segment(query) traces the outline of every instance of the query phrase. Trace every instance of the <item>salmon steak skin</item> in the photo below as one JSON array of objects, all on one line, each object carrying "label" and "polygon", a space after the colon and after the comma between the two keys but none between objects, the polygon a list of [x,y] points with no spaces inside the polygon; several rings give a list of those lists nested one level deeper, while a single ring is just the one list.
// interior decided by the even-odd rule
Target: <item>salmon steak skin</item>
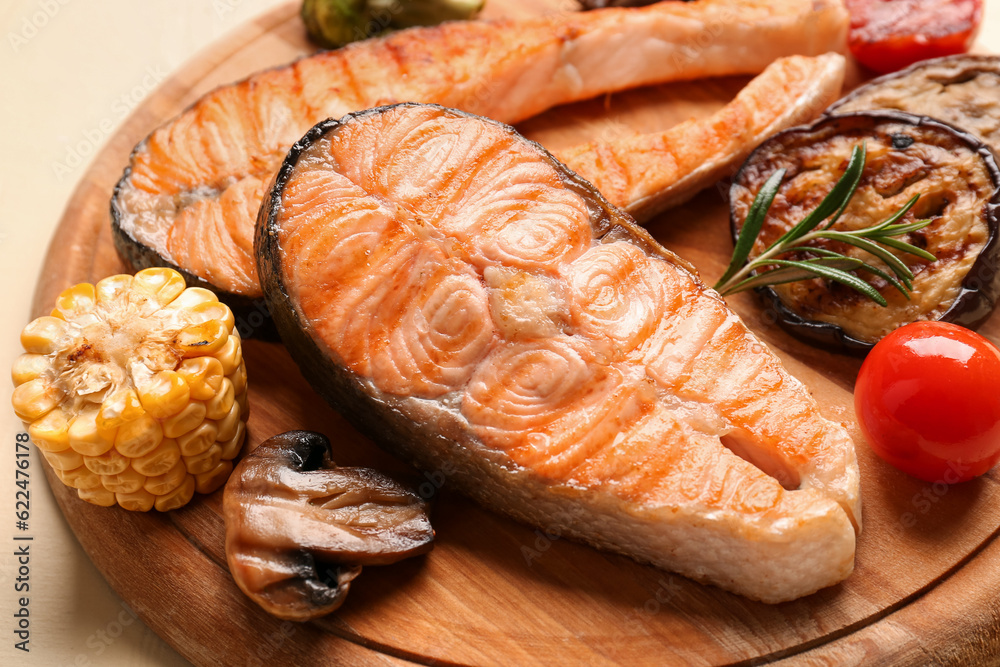
[{"label": "salmon steak skin", "polygon": [[383,104],[408,101],[444,104],[513,124],[553,107],[633,87],[714,76],[757,74],[777,58],[794,54],[814,55],[843,48],[848,21],[842,0],[699,0],[693,3],[663,2],[648,7],[563,13],[533,19],[453,22],[434,27],[415,28],[310,56],[212,91],[138,143],[111,200],[113,239],[121,257],[134,269],[164,265],[181,271],[191,284],[212,289],[239,313],[261,296],[253,254],[253,228],[260,202],[290,146],[318,121]]},{"label": "salmon steak skin", "polygon": [[260,209],[255,240],[258,271],[278,331],[307,380],[345,418],[380,445],[423,470],[449,470],[448,485],[515,519],[771,604],[795,599],[844,580],[853,570],[856,536],[861,526],[859,473],[852,441],[843,426],[823,418],[814,399],[684,260],[674,255],[539,145],[499,122],[435,105],[404,103],[357,112],[316,125],[290,151]]}]

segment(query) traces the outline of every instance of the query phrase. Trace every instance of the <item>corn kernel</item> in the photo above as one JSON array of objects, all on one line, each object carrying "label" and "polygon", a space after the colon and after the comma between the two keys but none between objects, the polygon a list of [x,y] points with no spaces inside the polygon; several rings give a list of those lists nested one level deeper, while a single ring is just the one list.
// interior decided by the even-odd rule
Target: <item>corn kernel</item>
[{"label": "corn kernel", "polygon": [[235,395],[232,382],[227,378],[223,380],[222,386],[216,396],[211,399],[206,403],[207,415],[208,419],[222,419],[229,413],[235,400]]},{"label": "corn kernel", "polygon": [[57,298],[54,309],[50,315],[66,320],[72,320],[91,312],[94,308],[96,301],[96,294],[94,285],[87,283],[80,283],[64,290]]},{"label": "corn kernel", "polygon": [[56,471],[57,476],[68,486],[80,490],[90,490],[102,487],[102,477],[89,470],[84,464],[79,467],[68,471]]},{"label": "corn kernel", "polygon": [[169,310],[182,310],[186,311],[199,304],[204,303],[217,302],[218,298],[216,294],[209,290],[198,287],[188,287],[174,300],[165,308]]},{"label": "corn kernel", "polygon": [[237,428],[240,423],[240,405],[235,401],[228,414],[222,419],[215,422],[218,430],[217,436],[217,440],[222,441],[228,440],[236,434]]},{"label": "corn kernel", "polygon": [[153,477],[146,478],[144,488],[151,493],[158,496],[168,493],[179,487],[188,475],[184,463],[179,460],[173,467],[163,474]]},{"label": "corn kernel", "polygon": [[207,410],[204,403],[197,401],[193,401],[186,406],[181,412],[163,421],[162,424],[165,436],[169,438],[177,438],[189,432],[201,424],[205,419]]},{"label": "corn kernel", "polygon": [[190,325],[179,331],[175,338],[176,344],[185,357],[194,357],[206,355],[214,355],[224,346],[228,339],[228,331],[223,324],[217,321],[208,321]]},{"label": "corn kernel", "polygon": [[234,372],[227,375],[234,387],[234,391],[238,396],[245,392],[247,385],[247,376],[245,367],[245,363],[241,362]]},{"label": "corn kernel", "polygon": [[197,428],[183,435],[176,439],[180,450],[181,454],[185,456],[192,456],[200,454],[209,448],[217,439],[217,428],[214,422],[210,421],[205,421]]},{"label": "corn kernel", "polygon": [[98,456],[87,456],[83,457],[86,467],[97,474],[102,475],[112,475],[119,474],[125,470],[129,465],[129,459],[119,453],[116,449],[112,448],[103,454]]},{"label": "corn kernel", "polygon": [[126,510],[142,512],[146,512],[153,508],[155,501],[155,496],[144,489],[130,493],[115,493],[115,499],[120,506]]},{"label": "corn kernel", "polygon": [[131,275],[120,274],[107,277],[99,281],[95,286],[95,294],[97,303],[103,305],[123,304],[127,302],[128,293],[133,279]]},{"label": "corn kernel", "polygon": [[187,313],[193,323],[205,322],[213,320],[217,320],[223,324],[227,332],[231,331],[235,323],[234,316],[228,306],[218,301],[210,302],[206,301],[192,306],[188,308]]},{"label": "corn kernel", "polygon": [[190,400],[190,390],[183,377],[173,370],[164,370],[157,373],[139,388],[138,394],[140,402],[144,410],[153,418],[162,419],[177,414],[187,406]]},{"label": "corn kernel", "polygon": [[133,459],[131,463],[133,469],[149,477],[161,475],[176,465],[181,460],[181,453],[176,441],[172,439],[164,439],[159,446],[147,455]]},{"label": "corn kernel", "polygon": [[132,458],[143,456],[154,450],[163,441],[163,431],[160,423],[148,415],[145,415],[136,420],[125,424],[119,428],[115,441],[115,447],[122,455]]},{"label": "corn kernel", "polygon": [[222,458],[228,460],[236,458],[242,449],[245,432],[245,425],[242,421],[237,424],[236,432],[229,440],[219,443],[222,450]]},{"label": "corn kernel", "polygon": [[101,476],[101,482],[106,489],[113,492],[126,494],[133,493],[143,488],[147,478],[130,467],[115,475],[105,475]]},{"label": "corn kernel", "polygon": [[200,454],[192,456],[184,456],[183,458],[187,471],[193,475],[195,475],[207,472],[215,468],[221,460],[222,449],[218,444],[214,444],[204,452]]},{"label": "corn kernel", "polygon": [[228,376],[234,373],[237,369],[242,360],[242,348],[240,340],[237,336],[229,335],[227,340],[220,350],[214,355],[221,363],[224,370],[224,374]]},{"label": "corn kernel", "polygon": [[209,400],[218,392],[225,374],[222,364],[214,357],[208,356],[185,359],[178,367],[177,371],[189,385],[192,399],[202,401]]},{"label": "corn kernel", "polygon": [[156,497],[155,506],[158,511],[164,512],[184,506],[189,502],[193,496],[196,486],[195,479],[191,476],[185,476],[183,483],[171,492]]},{"label": "corn kernel", "polygon": [[11,377],[15,387],[40,377],[51,368],[49,358],[41,354],[26,353],[19,356],[15,361],[12,367]]},{"label": "corn kernel", "polygon": [[26,422],[32,422],[46,414],[58,405],[62,397],[61,392],[42,378],[36,378],[20,385],[15,388],[12,395],[12,404],[15,412],[19,418]]},{"label": "corn kernel", "polygon": [[137,393],[132,389],[122,389],[105,398],[101,406],[97,419],[98,426],[103,429],[109,430],[117,428],[122,425],[136,420],[145,414]]},{"label": "corn kernel", "polygon": [[99,488],[84,490],[82,489],[78,490],[78,495],[82,500],[95,505],[107,507],[114,506],[116,502],[115,494],[107,490],[100,486]]},{"label": "corn kernel", "polygon": [[49,451],[62,451],[70,447],[69,425],[66,414],[62,409],[57,407],[28,426],[28,433],[30,438],[39,449]]},{"label": "corn kernel", "polygon": [[48,355],[57,350],[60,343],[67,333],[68,325],[64,320],[50,316],[43,316],[32,321],[22,330],[20,341],[26,352]]},{"label": "corn kernel", "polygon": [[182,275],[173,269],[158,267],[154,267],[141,270],[135,274],[131,287],[130,299],[134,304],[145,300],[152,300],[152,305],[142,310],[152,312],[171,303],[185,291],[186,284]]},{"label": "corn kernel", "polygon": [[71,423],[68,430],[69,444],[76,452],[86,456],[100,456],[113,447],[117,433],[117,429],[103,429],[98,426],[97,421],[99,410],[98,406],[87,406],[78,413]]},{"label": "corn kernel", "polygon": [[198,493],[206,494],[214,492],[224,484],[233,470],[233,465],[231,461],[227,460],[221,460],[217,466],[207,472],[198,474],[194,476],[196,484],[195,487]]},{"label": "corn kernel", "polygon": [[84,460],[82,456],[71,449],[67,449],[59,452],[46,451],[42,450],[42,453],[47,462],[56,470],[65,471],[77,468],[84,464]]}]

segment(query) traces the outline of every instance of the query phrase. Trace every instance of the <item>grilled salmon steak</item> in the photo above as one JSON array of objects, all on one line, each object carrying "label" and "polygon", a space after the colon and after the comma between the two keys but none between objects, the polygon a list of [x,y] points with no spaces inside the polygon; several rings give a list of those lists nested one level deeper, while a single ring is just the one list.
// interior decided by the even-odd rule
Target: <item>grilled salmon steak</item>
[{"label": "grilled salmon steak", "polygon": [[454,22],[435,27],[411,29],[312,56],[216,90],[155,131],[136,147],[112,200],[113,235],[119,252],[134,269],[155,265],[178,267],[200,286],[212,288],[237,309],[261,295],[252,252],[253,223],[263,194],[290,146],[318,121],[382,104],[407,101],[440,103],[508,122],[520,121],[554,106],[636,86],[713,76],[758,73],[778,57],[794,54],[814,55],[843,47],[848,19],[841,0],[700,0],[695,3],[663,2],[645,8],[569,13],[528,20]]},{"label": "grilled salmon steak", "polygon": [[853,445],[844,428],[822,417],[812,396],[685,262],[666,250],[586,182],[506,124],[433,105],[402,104],[363,111],[318,124],[291,150],[261,208],[256,231],[257,268],[278,330],[306,377],[329,402],[375,441],[421,468],[453,471],[448,482],[488,506],[535,525],[770,603],[793,599],[839,582],[852,572],[856,531],[860,529],[859,475]]},{"label": "grilled salmon steak", "polygon": [[728,104],[713,115],[680,123],[666,132],[645,134],[623,139],[592,142],[555,154],[563,163],[588,180],[613,204],[622,208],[638,221],[645,221],[666,209],[681,204],[706,186],[734,173],[756,147],[776,132],[814,119],[840,96],[845,70],[845,58],[836,52],[816,57],[791,56],[777,60],[755,78]]}]

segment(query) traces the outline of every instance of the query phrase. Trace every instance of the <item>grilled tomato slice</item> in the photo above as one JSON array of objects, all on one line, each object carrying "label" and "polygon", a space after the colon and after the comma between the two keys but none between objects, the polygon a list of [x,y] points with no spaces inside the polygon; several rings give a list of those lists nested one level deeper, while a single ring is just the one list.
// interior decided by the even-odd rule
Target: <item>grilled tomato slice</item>
[{"label": "grilled tomato slice", "polygon": [[20,337],[25,353],[15,360],[12,371],[14,411],[25,423],[29,436],[61,480],[86,501],[103,506],[119,505],[132,511],[169,510],[188,504],[195,492],[208,493],[222,486],[232,470],[232,461],[241,450],[248,413],[246,370],[232,312],[209,290],[187,287],[181,275],[172,269],[150,268],[133,275],[114,275],[93,284],[81,283],[60,293],[51,315],[37,318],[25,327]]},{"label": "grilled tomato slice", "polygon": [[918,322],[899,328],[878,343],[862,365],[855,387],[855,406],[859,423],[875,452],[883,459],[912,476],[930,482],[956,483],[981,475],[993,467],[1000,457],[1000,395],[995,388],[1000,372],[1000,350],[984,337],[960,326],[939,322]]},{"label": "grilled tomato slice", "polygon": [[856,59],[868,68],[880,73],[894,72],[924,59],[964,53],[969,50],[981,24],[983,9],[983,0],[846,0],[851,19],[848,41],[849,49]]}]

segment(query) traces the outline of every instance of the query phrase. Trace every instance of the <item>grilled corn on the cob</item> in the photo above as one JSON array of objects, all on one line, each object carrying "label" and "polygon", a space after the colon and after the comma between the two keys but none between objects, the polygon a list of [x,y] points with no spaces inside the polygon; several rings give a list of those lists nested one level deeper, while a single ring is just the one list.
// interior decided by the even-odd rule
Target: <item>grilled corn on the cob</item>
[{"label": "grilled corn on the cob", "polygon": [[81,283],[62,291],[51,314],[34,320],[25,327],[20,338],[25,351],[13,364],[13,410],[25,422],[29,435],[61,480],[88,502],[140,511],[177,509],[190,501],[195,492],[210,493],[226,482],[243,443],[248,412],[246,370],[232,312],[211,291],[186,287],[182,275],[168,268],[150,268],[131,275],[114,275],[95,284]]}]

